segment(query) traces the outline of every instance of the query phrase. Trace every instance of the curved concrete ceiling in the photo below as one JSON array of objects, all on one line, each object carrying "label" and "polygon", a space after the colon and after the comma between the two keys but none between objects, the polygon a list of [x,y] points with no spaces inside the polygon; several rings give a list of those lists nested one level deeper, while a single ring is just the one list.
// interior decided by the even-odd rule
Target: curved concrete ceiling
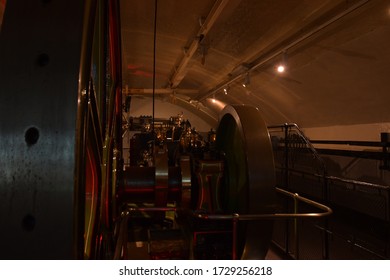
[{"label": "curved concrete ceiling", "polygon": [[[338,0],[313,0],[309,1],[293,0],[201,0],[193,1],[171,0],[157,1],[156,33],[154,33],[155,0],[121,0],[123,68],[123,82],[126,93],[151,99],[153,88],[153,76],[155,80],[154,90],[156,98],[177,97],[182,101],[178,104],[196,113],[202,103],[201,118],[213,116],[216,120],[223,104],[241,103],[254,105],[262,111],[268,124],[294,122],[303,127],[313,127],[390,122],[388,105],[390,90],[390,2],[385,0],[342,1]],[[282,75],[275,72],[275,65],[283,59],[287,62],[287,69]],[[250,83],[245,89],[242,85],[249,72]],[[214,103],[209,100],[213,97],[220,102]],[[223,88],[227,88],[228,93],[224,94]]]}]

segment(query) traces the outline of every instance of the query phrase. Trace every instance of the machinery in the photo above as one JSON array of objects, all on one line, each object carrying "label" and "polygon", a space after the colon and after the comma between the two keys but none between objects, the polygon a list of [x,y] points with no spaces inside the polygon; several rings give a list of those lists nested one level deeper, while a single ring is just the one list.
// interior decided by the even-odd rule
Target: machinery
[{"label": "machinery", "polygon": [[[275,213],[275,184],[272,147],[267,129],[259,111],[251,106],[227,106],[223,112],[216,134],[211,131],[206,140],[179,118],[175,121],[170,120],[166,125],[154,125],[154,131],[149,131],[150,123],[144,118],[135,122],[144,124],[141,128],[142,132],[134,135],[131,142],[130,157],[134,154],[138,156],[138,160],[130,160],[133,164],[124,169],[122,182],[118,190],[118,200],[129,218],[122,220],[126,223],[139,219],[140,212],[153,212],[151,216],[147,215],[149,222],[148,228],[149,238],[156,238],[160,235],[173,235],[169,230],[178,231],[184,247],[177,252],[171,252],[171,257],[178,256],[194,258],[211,258],[216,259],[238,257],[259,259],[266,255],[272,232],[272,221],[258,221],[240,225],[233,233],[233,222],[226,219],[210,220],[207,215],[212,214],[225,214],[230,215],[235,213],[248,214]],[[166,256],[168,251],[155,253],[151,247],[151,253],[156,259],[161,255]],[[234,239],[241,240],[233,251],[232,246],[234,234],[239,234]],[[170,210],[174,212],[173,219],[169,220],[165,214]],[[144,237],[139,236],[133,242],[148,240]],[[167,240],[167,244],[176,242]]]},{"label": "machinery", "polygon": [[[273,227],[273,219],[293,217],[276,213],[276,187],[273,152],[268,130],[258,110],[250,105],[228,106],[222,111],[216,132],[212,131],[205,138],[190,127],[190,123],[179,118],[160,120],[146,117],[124,124],[122,118],[121,50],[118,1],[27,1],[7,1],[0,37],[0,117],[2,121],[0,127],[0,224],[0,259],[102,259],[141,258],[138,248],[145,248],[141,243],[147,241],[147,256],[155,259],[172,258],[213,259],[261,259],[265,257],[270,243]],[[122,136],[125,125],[142,130],[132,139],[129,165],[125,167],[122,146]],[[331,209],[320,205],[327,215],[331,213]]]}]

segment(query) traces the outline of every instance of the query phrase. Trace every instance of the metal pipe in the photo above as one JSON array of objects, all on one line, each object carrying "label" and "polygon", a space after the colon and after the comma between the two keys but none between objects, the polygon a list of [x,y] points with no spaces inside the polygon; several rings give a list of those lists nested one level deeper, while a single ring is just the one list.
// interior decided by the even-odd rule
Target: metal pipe
[{"label": "metal pipe", "polygon": [[368,187],[375,188],[388,191],[389,189],[390,191],[390,186],[385,185],[381,185],[367,182],[359,181],[350,179],[346,179],[334,176],[327,176],[326,178],[329,180],[333,180],[351,184],[354,185],[356,185]]},{"label": "metal pipe", "polygon": [[[285,188],[289,189],[289,156],[288,139],[289,127],[287,123],[285,123],[284,128],[284,153],[285,158],[284,167],[285,168],[284,172]],[[289,222],[287,219],[285,222],[285,253],[289,255],[290,245],[289,233],[290,229],[289,226]],[[285,209],[288,209],[289,203],[287,199],[286,202]]]},{"label": "metal pipe", "polygon": [[[299,242],[298,227],[297,218],[294,218],[294,228],[295,248],[294,252],[295,254],[295,258],[298,259],[299,259]],[[293,198],[294,200],[294,214],[297,214],[298,212],[298,195],[299,194],[295,193]]]},{"label": "metal pipe", "polygon": [[306,176],[311,176],[325,179],[327,184],[329,183],[328,181],[330,180],[337,181],[345,183],[354,185],[361,186],[378,189],[386,191],[390,191],[390,186],[386,185],[383,185],[372,183],[361,181],[350,179],[342,178],[335,176],[324,176],[320,174],[313,174],[308,172],[292,169],[290,168],[289,170],[299,174],[302,174]]},{"label": "metal pipe", "polygon": [[83,259],[85,256],[85,249],[88,244],[84,239],[85,207],[85,191],[86,181],[84,176],[87,164],[86,159],[87,149],[88,119],[90,118],[88,108],[88,95],[90,95],[89,86],[89,76],[91,69],[91,65],[93,34],[96,12],[96,1],[85,1],[81,39],[80,60],[78,83],[78,91],[77,102],[78,106],[76,118],[76,122],[75,173],[74,211],[74,231],[73,235],[74,241],[74,254],[76,259]]},{"label": "metal pipe", "polygon": [[240,214],[236,213],[232,214],[195,214],[195,216],[202,219],[219,220],[223,220],[236,219],[242,221],[246,221],[268,219],[277,219],[300,218],[320,218],[325,217],[333,213],[332,209],[330,207],[301,196],[279,188],[275,188],[277,192],[288,196],[293,198],[324,211],[320,213],[285,213],[263,214]]},{"label": "metal pipe", "polygon": [[289,166],[289,156],[288,158],[289,153],[288,140],[289,128],[288,124],[285,124],[284,129],[284,141],[285,163],[284,161],[285,167],[284,176],[285,182],[285,186],[288,190],[289,189],[288,178],[289,172],[288,174]]},{"label": "metal pipe", "polygon": [[119,230],[117,242],[114,254],[114,260],[119,260],[121,257],[121,253],[125,251],[122,250],[126,250],[127,240],[127,229],[128,219],[128,215],[122,213],[122,219],[119,226],[120,227]]},{"label": "metal pipe", "polygon": [[[187,95],[191,95],[198,94],[200,90],[196,89],[179,89],[161,88],[157,88],[155,89],[154,90],[155,94],[168,95],[176,93],[178,94]],[[153,89],[147,88],[124,88],[123,91],[126,95],[142,95],[140,96],[146,95],[153,94]]]},{"label": "metal pipe", "polygon": [[129,214],[131,212],[155,212],[172,211],[177,211],[177,208],[175,207],[132,207],[125,209],[129,212],[125,214]]}]

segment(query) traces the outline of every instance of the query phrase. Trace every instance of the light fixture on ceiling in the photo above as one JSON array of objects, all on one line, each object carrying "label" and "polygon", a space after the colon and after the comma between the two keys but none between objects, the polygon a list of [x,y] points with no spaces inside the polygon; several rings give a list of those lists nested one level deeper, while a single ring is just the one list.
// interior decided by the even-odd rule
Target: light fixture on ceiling
[{"label": "light fixture on ceiling", "polygon": [[223,88],[224,94],[227,95],[228,94],[229,86],[227,86]]},{"label": "light fixture on ceiling", "polygon": [[286,71],[287,55],[286,51],[283,51],[282,55],[282,59],[278,65],[276,67],[276,71],[279,73],[284,73]]},{"label": "light fixture on ceiling", "polygon": [[244,87],[248,87],[250,83],[250,79],[249,72],[247,72],[245,76],[244,82],[243,82],[242,86]]},{"label": "light fixture on ceiling", "polygon": [[215,95],[213,95],[212,102],[215,103],[216,103]]},{"label": "light fixture on ceiling", "polygon": [[285,71],[285,65],[281,64],[280,63],[277,67],[277,72],[282,73]]},{"label": "light fixture on ceiling", "polygon": [[[275,52],[271,52],[269,55],[257,57],[251,64],[250,62],[246,65],[250,66],[244,71],[252,71],[267,66],[269,62],[273,61],[283,53],[283,52],[292,48],[311,38],[314,35],[326,29],[327,27],[344,18],[348,15],[367,4],[371,2],[367,0],[360,0],[355,4],[350,6],[346,9],[335,15],[335,16],[319,25],[315,26],[304,34],[292,42],[287,44],[281,49],[279,49]],[[230,79],[213,89],[203,94],[199,95],[199,100],[203,100],[210,97],[213,94],[223,89],[226,84],[235,82],[242,79],[242,75],[240,71],[237,75],[232,74]],[[277,67],[275,67],[273,71],[277,71]],[[285,65],[284,71],[288,70]],[[279,69],[282,70],[282,68]]]}]

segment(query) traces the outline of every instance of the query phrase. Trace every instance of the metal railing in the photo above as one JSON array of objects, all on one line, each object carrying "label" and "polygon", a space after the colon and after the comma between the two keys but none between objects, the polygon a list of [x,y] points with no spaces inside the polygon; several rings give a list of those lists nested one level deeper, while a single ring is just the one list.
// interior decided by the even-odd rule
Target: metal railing
[{"label": "metal railing", "polygon": [[[332,156],[355,157],[354,164],[357,159],[369,159],[381,161],[380,170],[389,170],[389,134],[381,132],[381,141],[345,141],[323,140],[309,140],[296,124],[287,124],[269,126],[269,132],[274,145],[275,160],[278,164],[275,169],[281,176],[277,186],[282,186],[292,192],[297,191],[304,195],[335,207],[351,210],[361,214],[380,219],[380,221],[388,222],[390,220],[389,203],[390,186],[378,182],[372,183],[338,176],[337,170],[333,164],[330,173],[336,173],[330,175],[323,159],[324,154],[332,164]],[[336,236],[335,228],[329,229],[327,218],[321,226],[313,224],[316,229],[321,228],[322,236],[322,245],[318,244],[318,249],[322,248],[322,259],[328,259],[341,251],[335,249],[331,236]],[[275,235],[273,243],[287,254],[291,254],[288,249],[291,238],[287,224],[284,241],[280,240],[281,235]],[[355,148],[341,149],[337,145],[351,146],[374,147],[378,150],[359,150]],[[347,235],[344,241],[348,245],[353,244]],[[355,199],[361,201],[363,198],[366,203],[354,203]],[[364,250],[369,251],[369,245],[365,245]],[[312,145],[321,145],[318,149]],[[309,252],[315,254],[315,248]],[[306,249],[304,252],[309,253]],[[282,233],[282,229],[278,233]]]},{"label": "metal railing", "polygon": [[284,145],[286,157],[286,162],[284,163],[286,164],[288,169],[288,161],[289,145],[291,142],[289,139],[289,134],[292,129],[293,129],[304,143],[309,151],[310,151],[315,159],[319,162],[324,173],[325,174],[327,173],[326,166],[324,161],[310,141],[305,135],[298,125],[294,123],[286,123],[281,125],[268,126],[269,131],[270,130],[275,129],[282,129],[282,132],[284,132]]},{"label": "metal railing", "polygon": [[[294,213],[288,213],[254,214],[241,214],[237,213],[227,214],[207,214],[192,212],[192,215],[197,218],[211,220],[232,220],[232,258],[233,260],[237,259],[237,229],[239,221],[249,221],[269,219],[275,220],[278,219],[294,219],[294,237],[296,249],[298,248],[298,244],[299,237],[297,221],[298,219],[307,218],[320,218],[328,216],[333,212],[331,208],[327,206],[299,195],[299,194],[290,192],[280,188],[275,188],[276,191],[281,194],[289,197],[294,200]],[[155,212],[176,211],[180,208],[172,207],[127,207],[122,213],[122,219],[115,252],[114,259],[120,259],[121,255],[125,260],[127,256],[126,243],[127,245],[127,224],[131,213],[138,212]],[[324,212],[308,213],[298,213],[298,206],[299,202],[302,202],[319,209]],[[299,259],[298,250],[296,250],[296,258]]]},{"label": "metal railing", "polygon": [[120,221],[118,237],[114,254],[114,260],[118,260],[122,258],[125,259],[127,258],[127,252],[128,232],[127,230],[128,226],[128,221],[131,213],[138,212],[160,212],[173,211],[175,212],[179,209],[175,207],[135,207],[129,206],[125,210],[121,212],[121,221]]},{"label": "metal railing", "polygon": [[[300,196],[299,194],[290,192],[280,188],[275,188],[278,193],[288,196],[294,200],[294,213],[282,213],[260,214],[240,214],[236,213],[230,214],[195,214],[196,217],[204,219],[215,220],[227,220],[231,219],[233,223],[233,230],[232,259],[237,259],[237,231],[238,221],[248,221],[268,219],[294,219],[294,230],[293,237],[295,241],[296,249],[296,258],[299,258],[297,249],[299,242],[298,243],[299,238],[297,220],[304,218],[321,218],[329,215],[333,212],[331,208],[327,206],[304,197]],[[303,202],[307,204],[317,208],[324,211],[319,213],[298,213],[298,202]]]}]

